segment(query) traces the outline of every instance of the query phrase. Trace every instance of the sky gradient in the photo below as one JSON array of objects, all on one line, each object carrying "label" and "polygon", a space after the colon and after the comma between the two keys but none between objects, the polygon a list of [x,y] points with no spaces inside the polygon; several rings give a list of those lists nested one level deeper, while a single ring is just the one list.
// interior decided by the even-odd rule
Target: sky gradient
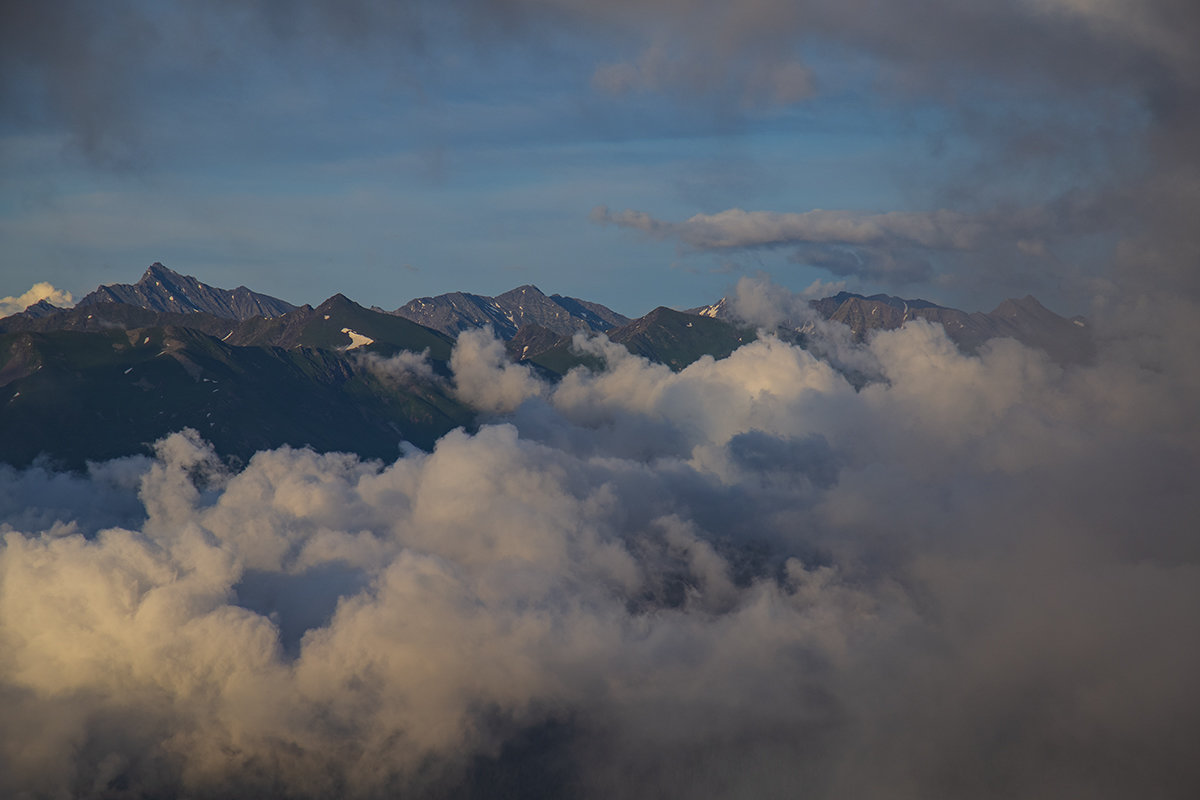
[{"label": "sky gradient", "polygon": [[[1195,208],[1195,127],[1197,14],[1190,3],[1048,0],[1001,4],[921,0],[891,5],[771,0],[742,4],[671,0],[595,4],[568,0],[434,3],[355,1],[294,3],[6,3],[0,28],[0,238],[4,240],[0,295],[19,296],[42,280],[77,298],[101,283],[133,282],[153,260],[223,288],[242,284],[296,303],[317,303],[336,292],[391,310],[414,297],[458,290],[495,294],[521,284],[595,300],[634,316],[661,304],[686,307],[717,300],[742,275],[764,272],[796,291],[817,281],[988,311],[1004,298],[1032,292],[1062,313],[1088,313],[1130,275],[1120,260],[1152,239],[1157,249],[1177,255],[1196,245],[1173,219]],[[1168,280],[1194,283],[1192,267],[1169,267]]]}]

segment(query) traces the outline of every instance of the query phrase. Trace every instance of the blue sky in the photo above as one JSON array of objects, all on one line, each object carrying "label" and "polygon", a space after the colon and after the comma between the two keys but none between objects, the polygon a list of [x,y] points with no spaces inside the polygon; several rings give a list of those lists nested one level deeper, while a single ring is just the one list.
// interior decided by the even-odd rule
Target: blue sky
[{"label": "blue sky", "polygon": [[[1083,312],[1110,275],[1135,195],[1160,172],[1156,108],[1165,86],[1189,102],[1194,58],[1178,40],[1188,30],[1158,5],[1055,1],[993,6],[920,0],[880,10],[870,5],[766,0],[741,7],[702,0],[591,5],[573,0],[514,0],[509,2],[89,3],[6,4],[0,127],[0,295],[18,295],[40,280],[80,296],[100,283],[133,282],[153,260],[217,286],[245,285],[296,302],[316,303],[336,292],[391,310],[416,296],[461,290],[493,295],[526,282],[639,315],[659,304],[686,307],[716,300],[742,275],[762,271],[795,290],[819,281],[987,310],[1005,297],[1032,292],[1065,313]],[[750,228],[727,228],[734,209]],[[835,225],[808,212],[835,211]]]}]

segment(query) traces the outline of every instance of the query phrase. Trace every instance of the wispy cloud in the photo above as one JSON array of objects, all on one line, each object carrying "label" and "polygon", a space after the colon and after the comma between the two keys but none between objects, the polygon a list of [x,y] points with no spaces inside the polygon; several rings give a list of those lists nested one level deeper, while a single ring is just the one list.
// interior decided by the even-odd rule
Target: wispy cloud
[{"label": "wispy cloud", "polygon": [[972,214],[953,211],[865,213],[847,210],[814,210],[798,213],[730,209],[714,214],[698,214],[679,222],[661,220],[645,212],[633,210],[612,211],[600,205],[591,212],[591,221],[639,230],[655,239],[672,239],[695,251],[719,251],[791,248],[793,260],[823,268],[836,275],[895,285],[929,280],[936,272],[931,260],[944,253],[981,260],[1001,249],[1025,259],[1050,258],[1047,242],[1052,239],[1085,233],[1099,215],[1085,203],[1065,202],[1050,208],[1006,210]]}]

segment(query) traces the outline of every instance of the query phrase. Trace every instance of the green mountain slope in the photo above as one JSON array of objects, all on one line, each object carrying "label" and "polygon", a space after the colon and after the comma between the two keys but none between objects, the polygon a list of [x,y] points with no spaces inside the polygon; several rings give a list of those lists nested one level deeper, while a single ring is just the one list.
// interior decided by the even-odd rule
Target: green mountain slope
[{"label": "green mountain slope", "polygon": [[[659,307],[645,316],[608,332],[610,340],[623,345],[631,352],[679,371],[707,354],[717,359],[726,357],[743,344],[756,340],[755,331],[725,321]],[[531,327],[520,333],[510,342],[509,351],[514,358],[534,365],[550,373],[562,375],[574,367],[583,365],[593,370],[603,368],[595,357],[581,355],[573,350],[570,337],[550,338],[545,331]]]},{"label": "green mountain slope", "polygon": [[367,457],[394,458],[403,439],[428,449],[446,431],[472,422],[471,411],[454,399],[443,380],[411,376],[396,378],[376,373],[358,353],[302,347],[234,347],[190,328],[167,327],[85,333],[66,331],[0,334],[0,461],[23,466],[42,453],[72,468],[89,461],[146,451],[155,439],[184,427],[194,427],[223,454],[246,458],[261,449],[286,445],[352,451]]},{"label": "green mountain slope", "polygon": [[623,344],[630,352],[667,365],[677,372],[705,355],[718,359],[726,357],[743,344],[753,341],[756,337],[753,330],[737,327],[725,321],[693,315],[660,306],[645,316],[609,333],[610,340]]}]

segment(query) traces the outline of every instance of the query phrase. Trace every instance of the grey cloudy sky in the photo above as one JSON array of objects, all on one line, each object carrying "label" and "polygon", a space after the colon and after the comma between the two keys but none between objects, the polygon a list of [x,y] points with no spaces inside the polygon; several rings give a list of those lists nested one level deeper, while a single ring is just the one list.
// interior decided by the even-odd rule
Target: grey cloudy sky
[{"label": "grey cloudy sky", "polygon": [[[1085,312],[1130,248],[1160,252],[1155,280],[1191,283],[1163,262],[1194,246],[1187,210],[1195,208],[1196,13],[1192,3],[1044,0],[1000,4],[922,0],[894,4],[770,1],[732,5],[703,0],[597,4],[558,0],[492,2],[92,3],[5,4],[0,89],[0,233],[6,241],[0,295],[18,297],[40,280],[78,296],[102,282],[132,281],[154,260],[222,287],[244,284],[295,302],[317,302],[338,291],[394,308],[415,296],[457,290],[498,293],[521,283],[602,301],[628,314],[713,301],[743,272],[767,271],[795,290],[831,276],[868,291],[885,290],[981,309],[1030,290],[1068,313]],[[958,216],[976,226],[969,240],[943,249],[895,235],[866,243],[856,234],[728,246],[715,255],[688,237],[648,239],[594,223],[597,205],[677,223],[697,218],[911,220]]]}]

